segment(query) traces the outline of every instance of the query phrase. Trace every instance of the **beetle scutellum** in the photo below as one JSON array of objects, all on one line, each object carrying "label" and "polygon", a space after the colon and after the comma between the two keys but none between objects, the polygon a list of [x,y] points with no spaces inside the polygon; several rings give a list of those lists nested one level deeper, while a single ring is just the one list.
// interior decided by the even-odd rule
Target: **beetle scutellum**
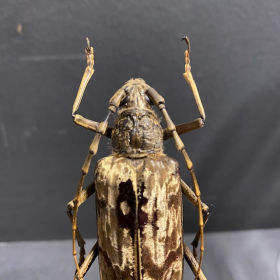
[{"label": "beetle scutellum", "polygon": [[[103,280],[127,279],[139,279],[178,280],[183,278],[183,260],[184,256],[195,275],[195,279],[206,279],[200,268],[204,251],[203,228],[209,216],[208,207],[200,199],[200,193],[192,164],[179,135],[204,126],[205,114],[194,80],[192,76],[189,57],[190,51],[190,44],[188,38],[183,37],[189,47],[185,52],[185,71],[184,76],[191,88],[201,117],[191,122],[175,126],[171,120],[165,108],[165,101],[158,93],[141,79],[132,79],[125,83],[114,95],[109,102],[108,114],[103,122],[99,123],[87,119],[76,113],[88,82],[94,72],[93,68],[94,62],[93,50],[87,38],[88,45],[86,49],[87,65],[73,108],[72,113],[75,123],[96,132],[95,138],[90,146],[88,155],[82,168],[82,173],[77,192],[75,198],[68,203],[68,215],[72,223],[73,237],[73,254],[76,266],[75,279],[82,279],[98,254],[99,257],[100,277]],[[96,205],[98,240],[85,259],[84,241],[77,227],[77,208],[96,191]],[[182,192],[199,210],[199,229],[192,244],[194,257],[183,241],[182,212]],[[177,148],[182,153],[192,177],[195,189],[195,194],[180,177],[179,168],[177,161],[163,154],[163,141],[173,137]],[[83,190],[84,179],[88,172],[92,156],[96,154],[102,134],[112,139],[112,155],[99,160],[95,168],[94,180],[88,187]],[[167,123],[167,128],[163,129],[155,112],[152,108],[155,104]],[[116,112],[117,116],[113,129],[108,126],[109,117]],[[80,248],[80,258],[77,262],[75,243],[76,239]],[[198,265],[196,249],[200,240],[200,259]]]}]

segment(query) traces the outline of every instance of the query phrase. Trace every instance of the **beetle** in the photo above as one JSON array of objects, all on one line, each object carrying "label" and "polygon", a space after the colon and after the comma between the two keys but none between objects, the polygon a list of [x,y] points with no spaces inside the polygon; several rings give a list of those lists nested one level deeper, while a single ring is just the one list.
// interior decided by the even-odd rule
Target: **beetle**
[{"label": "beetle", "polygon": [[[82,279],[97,256],[99,256],[100,279],[104,280],[123,279],[151,279],[178,280],[183,278],[183,259],[185,258],[197,279],[206,279],[201,269],[204,247],[204,238],[203,229],[209,217],[209,210],[207,205],[201,202],[200,192],[193,166],[179,135],[204,126],[205,114],[196,85],[192,76],[189,57],[190,53],[190,43],[188,37],[183,37],[187,44],[187,49],[185,53],[185,71],[183,75],[191,88],[201,117],[188,123],[175,126],[167,112],[164,99],[156,90],[151,87],[142,79],[129,79],[113,96],[109,102],[108,113],[104,121],[99,123],[85,118],[77,113],[81,101],[87,85],[94,72],[94,55],[88,37],[86,51],[87,65],[72,110],[72,115],[75,123],[96,133],[82,168],[82,172],[75,198],[68,203],[67,213],[72,223],[73,242],[73,255],[76,267],[75,279]],[[84,241],[77,226],[77,212],[80,205],[89,197],[96,192],[96,207],[98,240],[85,258]],[[183,241],[182,213],[182,193],[198,208],[199,216],[199,229],[192,243],[193,247],[193,254]],[[178,162],[163,153],[163,141],[173,137],[177,150],[182,153],[194,184],[195,192],[181,179]],[[111,137],[112,147],[112,154],[98,161],[94,173],[94,180],[87,188],[83,189],[84,178],[88,173],[92,157],[96,154],[101,136]],[[157,107],[164,117],[167,127],[163,130],[153,106]],[[113,114],[117,114],[114,128],[108,127],[108,120]],[[77,261],[76,240],[80,248],[80,259]],[[200,240],[200,257],[198,262],[197,249]]]}]

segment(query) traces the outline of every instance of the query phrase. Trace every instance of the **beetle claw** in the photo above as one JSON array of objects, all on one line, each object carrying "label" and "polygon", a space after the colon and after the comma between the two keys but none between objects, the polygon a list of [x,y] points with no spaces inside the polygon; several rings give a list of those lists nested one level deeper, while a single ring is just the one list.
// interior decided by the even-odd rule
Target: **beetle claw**
[{"label": "beetle claw", "polygon": [[191,51],[189,38],[186,36],[184,36],[181,40],[181,41],[185,40],[188,47],[188,51],[190,55],[190,51]]}]

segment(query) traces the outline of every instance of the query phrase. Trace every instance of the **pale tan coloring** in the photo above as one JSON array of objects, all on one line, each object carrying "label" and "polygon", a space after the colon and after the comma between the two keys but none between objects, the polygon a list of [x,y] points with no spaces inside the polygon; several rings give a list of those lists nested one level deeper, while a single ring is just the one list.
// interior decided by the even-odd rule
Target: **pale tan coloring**
[{"label": "pale tan coloring", "polygon": [[[204,247],[204,238],[203,229],[209,217],[209,211],[208,206],[201,202],[201,195],[191,160],[179,135],[204,126],[205,114],[196,85],[192,76],[189,57],[190,51],[190,44],[188,38],[183,37],[189,47],[185,52],[185,71],[183,75],[191,88],[201,117],[189,123],[175,126],[167,112],[164,99],[161,95],[140,78],[127,81],[113,96],[109,102],[108,113],[104,121],[100,123],[89,120],[76,113],[78,109],[87,85],[94,72],[94,59],[93,50],[87,38],[88,45],[86,51],[87,65],[71,112],[75,123],[96,133],[83,166],[79,185],[74,199],[68,203],[68,215],[72,223],[73,239],[73,254],[76,267],[75,279],[82,279],[98,254],[101,280],[127,279],[136,280],[181,280],[183,276],[183,259],[184,257],[194,274],[196,279],[205,280],[206,278],[201,270]],[[78,207],[94,193],[96,193],[96,204],[98,241],[85,258],[84,241],[77,227],[77,215]],[[198,208],[199,216],[199,229],[192,243],[193,247],[193,255],[183,241],[182,212],[182,193]],[[173,137],[177,150],[182,153],[194,184],[194,193],[190,188],[180,177],[178,162],[163,153],[163,141]],[[94,181],[83,191],[84,180],[89,170],[91,159],[97,152],[101,135],[112,139],[112,154],[98,161],[94,174]],[[159,119],[152,107],[156,105],[164,118],[167,128],[162,129]],[[117,114],[114,127],[108,127],[108,120],[112,114]],[[80,259],[77,261],[76,244],[76,239],[80,248]],[[200,257],[198,262],[196,249],[200,240]]]}]

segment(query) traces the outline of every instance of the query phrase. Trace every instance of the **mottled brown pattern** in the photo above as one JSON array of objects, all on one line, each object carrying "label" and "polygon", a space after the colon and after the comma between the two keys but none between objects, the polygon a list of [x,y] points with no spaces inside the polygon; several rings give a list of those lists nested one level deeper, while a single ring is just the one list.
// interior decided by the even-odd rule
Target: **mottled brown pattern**
[{"label": "mottled brown pattern", "polygon": [[160,122],[156,114],[152,109],[152,102],[146,94],[147,86],[143,80],[138,79],[136,80],[130,80],[127,84],[126,91],[129,93],[121,103],[118,111],[118,115],[115,121],[115,125],[112,131],[111,137],[112,139],[112,151],[117,154],[122,154],[127,157],[140,158],[152,153],[162,153],[163,140],[162,127],[160,126]]},{"label": "mottled brown pattern", "polygon": [[[101,280],[108,279],[128,279],[146,280],[150,279],[167,280],[181,280],[183,272],[182,212],[182,203],[179,171],[177,162],[171,158],[162,154],[160,155],[151,155],[141,159],[133,159],[112,155],[99,161],[96,167],[95,176],[96,188],[99,253],[99,260]],[[126,205],[126,213],[122,209],[122,202]],[[103,206],[105,200],[105,208]]]},{"label": "mottled brown pattern", "polygon": [[[182,221],[182,202],[180,180],[178,163],[163,154],[163,141],[173,136],[177,150],[182,153],[193,180],[195,192],[186,191],[196,198],[192,202],[199,208],[199,231],[196,236],[194,242],[201,240],[200,250],[201,252],[199,265],[188,252],[185,257],[192,260],[191,267],[196,275],[195,279],[201,278],[201,264],[203,256],[204,244],[203,228],[208,218],[208,209],[203,219],[202,212],[202,206],[199,187],[194,172],[192,162],[179,135],[203,126],[205,119],[205,113],[191,71],[189,55],[190,51],[190,44],[188,38],[184,38],[189,48],[185,52],[185,71],[184,76],[192,90],[201,118],[178,126],[173,123],[165,107],[165,100],[157,91],[145,83],[143,79],[130,79],[115,93],[109,101],[108,113],[103,122],[99,123],[87,119],[76,114],[88,82],[93,74],[94,57],[93,51],[88,38],[86,50],[87,64],[72,110],[74,122],[97,133],[92,142],[82,168],[82,172],[75,198],[68,204],[70,208],[67,213],[72,223],[73,256],[79,278],[83,278],[86,271],[86,266],[80,268],[76,253],[76,238],[80,247],[80,261],[84,260],[84,242],[77,227],[77,211],[80,204],[86,200],[83,194],[83,186],[92,158],[97,152],[100,140],[102,135],[112,138],[112,155],[99,161],[96,167],[95,178],[96,189],[98,233],[99,240],[98,245],[101,280],[118,279],[157,279],[174,280],[182,279],[183,270]],[[163,115],[167,128],[163,131],[152,105],[157,107]],[[114,128],[108,128],[109,118],[117,111],[117,116]],[[97,249],[90,253],[97,254]],[[184,189],[188,188],[183,184]]]}]

